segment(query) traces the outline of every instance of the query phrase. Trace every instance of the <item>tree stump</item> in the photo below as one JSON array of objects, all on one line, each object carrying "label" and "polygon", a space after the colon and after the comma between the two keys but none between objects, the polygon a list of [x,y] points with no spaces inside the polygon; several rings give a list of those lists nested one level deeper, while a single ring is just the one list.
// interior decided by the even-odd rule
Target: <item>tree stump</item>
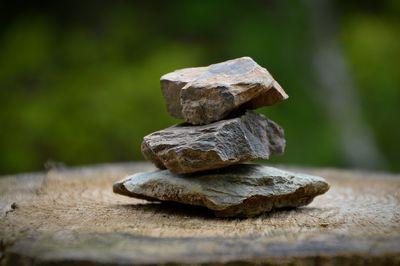
[{"label": "tree stump", "polygon": [[347,265],[360,264],[381,265],[400,264],[400,176],[392,174],[359,172],[334,169],[298,169],[279,166],[284,169],[323,176],[330,183],[331,189],[325,194],[316,198],[312,204],[303,208],[282,210],[247,219],[224,219],[214,217],[211,211],[203,208],[170,203],[154,203],[112,194],[112,183],[128,174],[155,169],[148,163],[131,163],[69,169],[54,169],[44,173],[0,177],[0,209],[1,265],[39,265],[81,263],[93,265],[136,264],[260,264]]}]

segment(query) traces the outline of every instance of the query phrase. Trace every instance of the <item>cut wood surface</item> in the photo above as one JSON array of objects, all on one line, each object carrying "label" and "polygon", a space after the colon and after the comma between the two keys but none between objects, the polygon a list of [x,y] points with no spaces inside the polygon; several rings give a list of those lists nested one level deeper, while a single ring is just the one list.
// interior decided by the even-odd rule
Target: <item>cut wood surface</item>
[{"label": "cut wood surface", "polygon": [[400,265],[400,175],[361,172],[333,169],[301,169],[282,167],[280,168],[322,176],[330,183],[331,189],[325,194],[316,198],[310,205],[298,209],[282,210],[247,219],[224,219],[214,217],[212,212],[204,208],[170,203],[154,203],[112,194],[112,184],[126,175],[155,169],[150,164],[144,163],[116,164],[70,169],[54,169],[44,173],[0,177],[0,233],[1,265],[37,265],[83,263],[94,265],[123,264],[172,264],[176,263],[207,264],[225,264],[230,263],[264,264],[343,265],[363,264],[378,265]]}]

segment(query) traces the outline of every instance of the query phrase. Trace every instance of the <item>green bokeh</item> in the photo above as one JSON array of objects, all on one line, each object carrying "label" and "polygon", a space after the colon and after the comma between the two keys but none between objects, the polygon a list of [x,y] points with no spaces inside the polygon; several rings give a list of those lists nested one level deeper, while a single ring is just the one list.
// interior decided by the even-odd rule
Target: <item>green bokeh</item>
[{"label": "green bokeh", "polygon": [[[0,174],[41,170],[47,160],[61,161],[67,165],[77,165],[107,162],[141,160],[140,143],[144,135],[179,122],[168,116],[159,87],[159,78],[163,74],[179,68],[204,65],[246,55],[252,57],[261,65],[266,67],[288,92],[290,99],[278,105],[258,110],[285,127],[287,146],[285,155],[273,158],[271,162],[298,165],[344,167],[350,166],[341,152],[337,131],[323,107],[323,99],[315,96],[316,84],[311,65],[312,46],[310,12],[304,1],[173,1],[147,3],[143,1],[126,2],[106,3],[57,4],[49,2],[47,8],[34,6],[11,7],[0,33]],[[335,7],[339,25],[337,37],[349,66],[362,107],[362,116],[372,130],[374,138],[386,162],[386,170],[399,171],[400,167],[397,150],[400,146],[400,124],[397,117],[400,113],[400,35],[399,6],[396,1],[383,1],[377,6],[366,4],[360,9],[357,1],[339,1]]]}]

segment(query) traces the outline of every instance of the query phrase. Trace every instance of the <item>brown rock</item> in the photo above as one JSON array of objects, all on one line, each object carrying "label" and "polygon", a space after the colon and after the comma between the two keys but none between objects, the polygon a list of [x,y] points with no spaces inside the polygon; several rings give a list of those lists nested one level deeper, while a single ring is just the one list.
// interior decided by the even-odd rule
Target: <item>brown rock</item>
[{"label": "brown rock", "polygon": [[260,66],[253,60],[249,57],[243,57],[204,67],[183,69],[165,75],[161,77],[161,88],[168,110],[172,116],[179,118],[183,118],[186,122],[194,124],[206,124],[226,118],[230,113],[239,109],[255,109],[264,106],[272,105],[288,98],[288,96],[278,83],[275,81],[268,71]]},{"label": "brown rock", "polygon": [[166,168],[176,173],[188,173],[219,168],[238,163],[256,159],[268,159],[270,155],[279,154],[283,153],[285,146],[285,142],[283,129],[277,124],[261,115],[251,111],[247,111],[244,115],[235,118],[219,121],[211,124],[199,126],[191,126],[184,124],[171,127],[145,136],[142,145],[142,152],[145,158],[151,161],[158,167],[162,169]]},{"label": "brown rock", "polygon": [[160,81],[161,85],[161,89],[166,103],[167,103],[167,109],[170,114],[174,117],[178,118],[182,118],[182,107],[180,103],[180,96],[182,88],[188,83],[194,80],[203,73],[204,73],[207,67],[198,67],[194,68],[187,68],[175,71],[167,74],[161,77]]},{"label": "brown rock", "polygon": [[330,187],[322,177],[288,172],[270,167],[251,164],[232,165],[227,168],[187,175],[177,175],[165,169],[147,173],[138,173],[128,177],[114,184],[113,189],[115,193],[152,201],[173,201],[186,204],[203,206],[213,210],[216,215],[225,217],[234,216],[246,217],[253,216],[279,208],[290,207],[297,207],[309,204],[313,198],[326,192]]}]

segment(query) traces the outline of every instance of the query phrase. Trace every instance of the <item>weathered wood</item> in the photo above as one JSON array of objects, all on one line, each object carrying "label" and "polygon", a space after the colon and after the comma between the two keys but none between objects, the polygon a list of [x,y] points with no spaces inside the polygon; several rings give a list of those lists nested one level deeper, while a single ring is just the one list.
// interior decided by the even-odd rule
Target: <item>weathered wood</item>
[{"label": "weathered wood", "polygon": [[396,175],[329,169],[298,169],[300,171],[325,177],[332,187],[326,194],[319,197],[309,206],[297,209],[277,211],[251,219],[216,219],[208,209],[169,203],[157,204],[112,194],[112,183],[128,174],[154,169],[150,164],[135,163],[60,170],[52,170],[45,174],[21,175],[0,178],[0,210],[1,264],[6,265],[32,264],[37,265],[81,263],[93,264],[157,264],[176,263],[219,264],[232,263],[265,264],[318,264],[341,265],[360,264],[381,265],[400,264],[400,176]]}]

